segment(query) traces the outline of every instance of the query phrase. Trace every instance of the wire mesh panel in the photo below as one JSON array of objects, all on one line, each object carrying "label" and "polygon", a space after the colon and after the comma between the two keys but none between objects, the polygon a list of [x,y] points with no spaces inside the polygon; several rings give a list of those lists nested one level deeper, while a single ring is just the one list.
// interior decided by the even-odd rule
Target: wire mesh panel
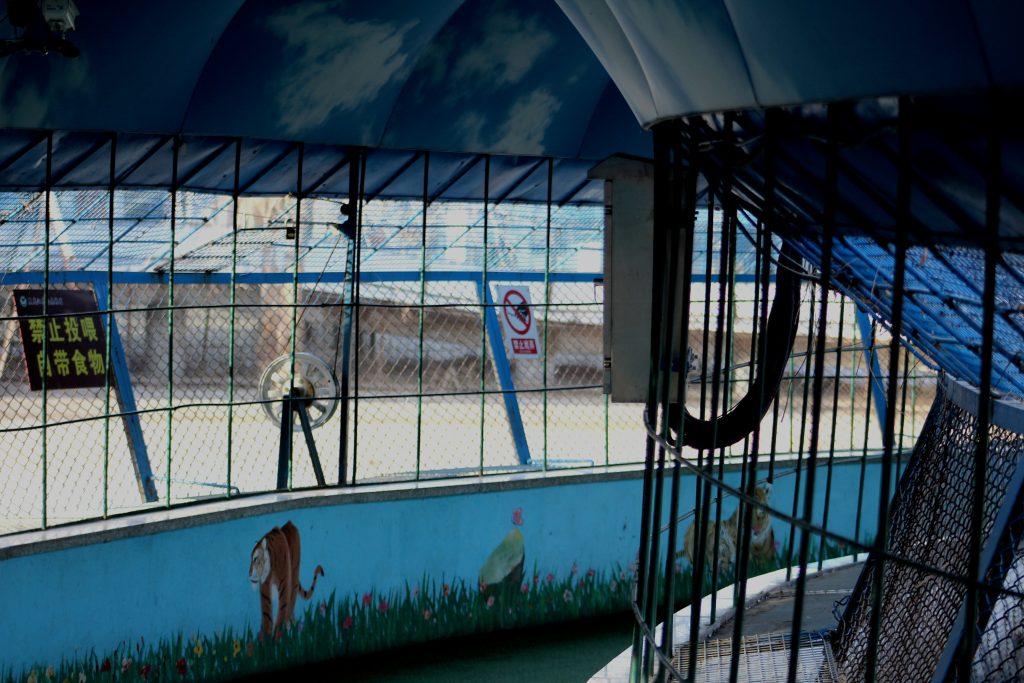
[{"label": "wire mesh panel", "polygon": [[[890,519],[890,550],[898,556],[948,574],[944,576],[904,562],[886,562],[882,584],[880,628],[876,637],[871,638],[872,586],[878,562],[870,558],[841,623],[835,654],[841,671],[851,681],[865,677],[868,648],[874,648],[878,664],[877,680],[900,681],[928,678],[937,666],[967,591],[962,578],[971,574],[970,543],[974,486],[974,456],[977,445],[978,418],[941,391],[915,448],[911,464],[896,493]],[[1005,500],[1008,486],[1024,450],[1024,435],[993,426],[990,433],[986,472],[984,511],[980,529],[984,543]]]},{"label": "wire mesh panel", "polygon": [[1001,586],[1001,591],[985,591],[981,601],[981,612],[987,622],[981,632],[970,670],[969,680],[979,682],[1014,681],[1024,679],[1024,600],[1020,595],[1024,592],[1024,519],[1018,506],[1008,528],[1007,542],[986,575],[986,580]]}]

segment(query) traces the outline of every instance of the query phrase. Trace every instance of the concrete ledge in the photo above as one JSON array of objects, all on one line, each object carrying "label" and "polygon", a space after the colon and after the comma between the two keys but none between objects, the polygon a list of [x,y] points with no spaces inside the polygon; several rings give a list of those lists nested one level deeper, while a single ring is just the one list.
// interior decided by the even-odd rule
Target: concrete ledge
[{"label": "concrete ledge", "polygon": [[126,513],[105,519],[73,523],[44,530],[26,531],[0,537],[0,560],[134,537],[148,535],[269,513],[299,509],[421,498],[462,495],[635,479],[643,478],[643,465],[626,465],[578,469],[568,469],[411,482],[300,490],[283,493],[265,493],[146,509]]}]

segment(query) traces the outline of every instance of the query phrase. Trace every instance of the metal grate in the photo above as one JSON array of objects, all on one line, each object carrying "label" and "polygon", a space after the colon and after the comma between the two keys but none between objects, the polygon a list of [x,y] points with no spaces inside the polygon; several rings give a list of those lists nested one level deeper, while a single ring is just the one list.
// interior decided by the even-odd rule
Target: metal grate
[{"label": "metal grate", "polygon": [[[773,633],[743,636],[739,649],[740,659],[736,681],[744,683],[770,682],[786,680],[790,655],[790,633]],[[805,632],[800,635],[796,681],[802,682],[825,683],[840,680],[830,644],[820,632]],[[733,645],[731,637],[706,641],[698,647],[696,657],[697,661],[695,683],[710,683],[729,680]],[[673,664],[677,671],[687,671],[689,667],[689,644],[676,649]]]}]

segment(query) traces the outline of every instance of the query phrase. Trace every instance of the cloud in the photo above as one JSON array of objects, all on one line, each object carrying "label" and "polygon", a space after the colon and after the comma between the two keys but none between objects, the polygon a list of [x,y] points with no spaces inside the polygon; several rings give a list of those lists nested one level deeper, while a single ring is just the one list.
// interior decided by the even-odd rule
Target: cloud
[{"label": "cloud", "polygon": [[280,124],[287,133],[298,135],[320,126],[336,112],[353,110],[376,99],[383,89],[405,75],[411,67],[409,55],[402,51],[406,36],[419,22],[415,20],[401,23],[369,21],[353,21],[345,17],[343,2],[308,1],[273,14],[267,21],[268,29],[285,41],[286,49],[296,55],[286,73],[282,75],[276,87],[276,100],[280,114]]},{"label": "cloud", "polygon": [[495,87],[518,83],[536,63],[541,55],[556,42],[553,34],[542,27],[535,17],[521,18],[511,11],[494,11],[483,20],[481,30],[483,40],[471,46],[459,56],[452,66],[450,77],[454,80],[465,80],[492,83]]},{"label": "cloud", "polygon": [[544,149],[543,141],[549,127],[561,105],[561,101],[551,93],[545,90],[538,90],[520,99],[510,108],[508,117],[501,130],[501,136],[492,147],[498,151],[514,151],[518,153],[543,153]]}]

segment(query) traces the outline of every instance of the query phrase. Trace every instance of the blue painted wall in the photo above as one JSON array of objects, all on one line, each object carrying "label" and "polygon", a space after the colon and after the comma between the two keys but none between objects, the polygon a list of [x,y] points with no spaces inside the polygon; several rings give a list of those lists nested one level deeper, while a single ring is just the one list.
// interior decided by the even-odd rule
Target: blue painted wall
[{"label": "blue painted wall", "polygon": [[[259,596],[249,584],[248,571],[252,546],[270,529],[291,520],[302,534],[301,582],[308,587],[314,567],[320,563],[327,573],[318,581],[314,601],[335,592],[341,597],[418,585],[425,577],[438,583],[462,580],[475,588],[481,564],[513,527],[513,510],[522,508],[527,573],[568,575],[573,565],[609,572],[629,565],[636,556],[641,483],[637,478],[549,486],[542,483],[513,490],[416,497],[397,501],[351,502],[283,511],[0,560],[0,604],[5,605],[5,637],[0,640],[0,674],[111,650],[118,642],[137,642],[140,636],[151,642],[181,634],[213,634],[226,628],[259,630],[260,622]],[[830,527],[842,534],[853,536],[860,468],[859,462],[836,464]],[[867,465],[862,538],[874,536],[880,468],[877,463]],[[796,477],[789,475],[776,480],[771,499],[774,506],[790,509]],[[693,508],[693,477],[684,480],[680,513]],[[784,544],[789,525],[774,520],[775,538]],[[818,519],[822,510],[825,471],[819,470]],[[727,497],[722,510],[727,518],[737,505]],[[740,472],[731,472],[726,479],[738,484]]]}]

